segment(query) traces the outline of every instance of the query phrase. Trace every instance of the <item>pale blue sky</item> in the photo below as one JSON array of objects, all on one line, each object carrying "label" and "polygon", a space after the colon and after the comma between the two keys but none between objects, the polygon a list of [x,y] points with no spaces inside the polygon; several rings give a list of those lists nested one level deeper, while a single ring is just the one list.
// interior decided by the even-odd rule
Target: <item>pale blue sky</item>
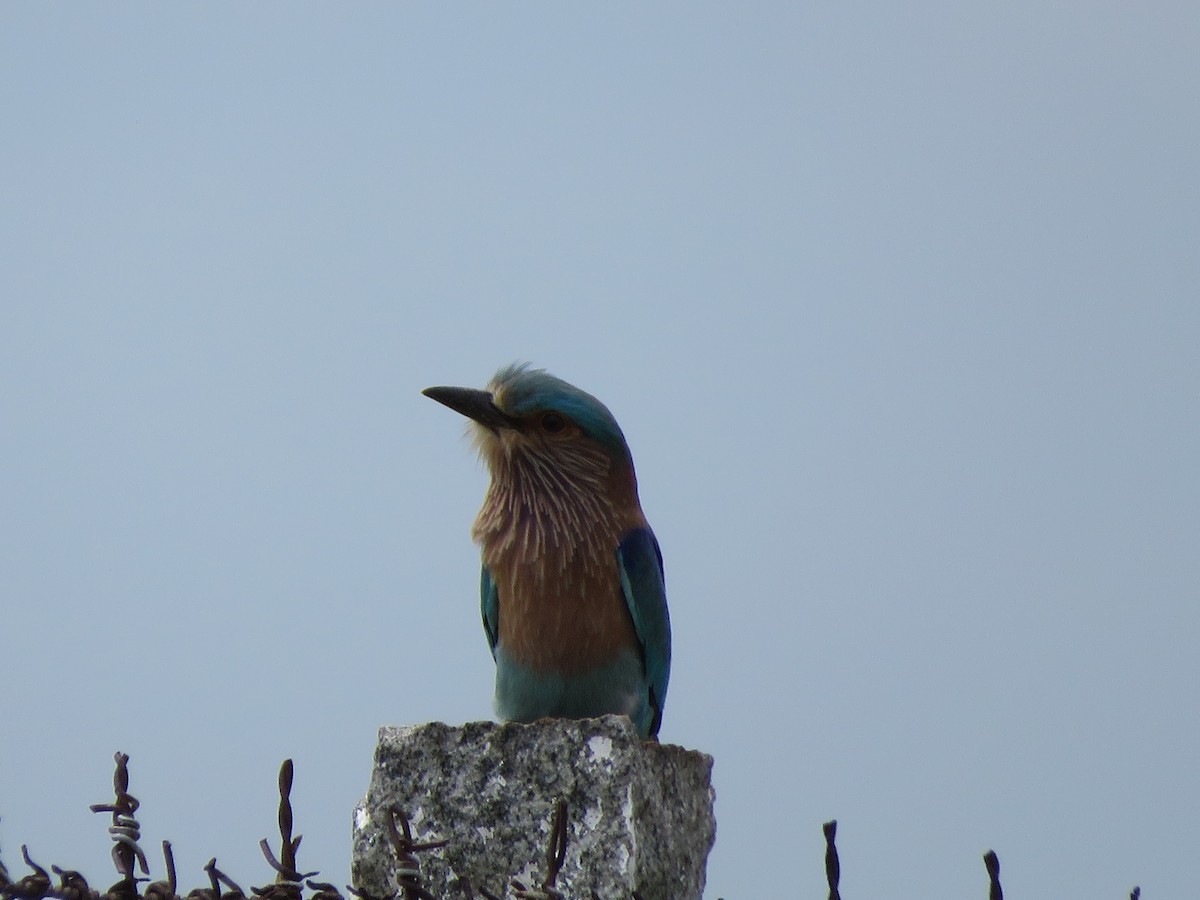
[{"label": "pale blue sky", "polygon": [[427,384],[483,384],[499,365],[529,359],[601,397],[619,418],[635,454],[645,507],[665,553],[676,655],[661,737],[714,754],[719,836],[709,867],[709,897],[823,896],[821,821],[838,817],[846,897],[985,897],[984,849],[1000,853],[1006,890],[1018,897],[1180,897],[1192,891],[1200,825],[1200,115],[1200,8],[1195,3],[915,4],[4,5],[0,10],[0,385],[0,555],[4,672],[0,709],[0,853],[16,874],[23,842],[38,861],[82,868],[98,886],[113,881],[105,825],[86,805],[108,799],[114,750],[129,752],[146,847],[171,838],[187,888],[210,856],[246,887],[270,880],[256,841],[275,835],[275,770],[293,756],[301,864],[340,884],[348,879],[350,810],[366,788],[377,725],[488,717],[493,669],[477,614],[477,554],[468,532],[486,482],[454,416],[418,393]]}]

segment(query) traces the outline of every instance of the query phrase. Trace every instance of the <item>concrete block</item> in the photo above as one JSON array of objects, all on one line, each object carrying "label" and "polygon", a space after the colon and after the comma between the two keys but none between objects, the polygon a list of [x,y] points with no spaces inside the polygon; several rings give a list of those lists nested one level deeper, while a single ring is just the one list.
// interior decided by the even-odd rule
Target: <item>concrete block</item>
[{"label": "concrete block", "polygon": [[544,720],[531,724],[478,722],[455,727],[440,723],[381,729],[367,798],[355,809],[352,871],[356,887],[379,899],[397,894],[397,859],[386,834],[389,811],[395,803],[410,820],[414,842],[448,840],[447,847],[418,853],[422,886],[437,898],[467,898],[469,888],[483,888],[502,898],[514,878],[531,888],[541,885],[547,874],[547,847],[558,799],[567,803],[567,850],[555,887],[569,900],[629,900],[635,890],[645,900],[700,900],[704,888],[706,860],[715,838],[710,756],[676,746],[642,741],[624,716],[583,720]]}]

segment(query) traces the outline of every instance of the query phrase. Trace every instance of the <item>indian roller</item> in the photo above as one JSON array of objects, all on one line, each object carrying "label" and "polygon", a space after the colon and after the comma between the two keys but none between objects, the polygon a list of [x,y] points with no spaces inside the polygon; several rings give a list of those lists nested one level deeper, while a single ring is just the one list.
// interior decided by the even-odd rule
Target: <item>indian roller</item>
[{"label": "indian roller", "polygon": [[430,387],[422,393],[472,420],[470,431],[490,474],[490,484],[471,533],[482,551],[481,608],[485,634],[496,664],[495,709],[499,719],[528,723],[544,717],[583,718],[618,713],[629,717],[643,738],[657,738],[669,679],[671,640],[661,550],[640,506],[632,457],[620,427],[608,409],[595,397],[540,369],[515,364],[499,370],[485,390],[460,387]]}]

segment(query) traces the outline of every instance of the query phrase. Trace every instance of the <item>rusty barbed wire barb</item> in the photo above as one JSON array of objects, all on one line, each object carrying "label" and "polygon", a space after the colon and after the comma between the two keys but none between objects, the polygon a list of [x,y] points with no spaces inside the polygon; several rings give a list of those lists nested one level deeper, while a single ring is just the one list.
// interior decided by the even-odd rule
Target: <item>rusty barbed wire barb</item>
[{"label": "rusty barbed wire barb", "polygon": [[98,893],[91,888],[82,874],[75,870],[65,870],[53,864],[50,869],[59,877],[59,886],[53,889],[52,894],[61,900],[94,900],[99,897]]},{"label": "rusty barbed wire barb", "polygon": [[253,894],[273,900],[300,900],[305,881],[317,875],[318,871],[303,873],[298,870],[296,862],[296,852],[302,840],[302,836],[293,837],[293,816],[290,794],[294,778],[294,764],[290,758],[284,760],[280,768],[278,779],[278,787],[280,798],[278,812],[278,823],[281,839],[280,860],[274,856],[267,839],[261,840],[259,846],[268,863],[277,874],[275,882],[265,888],[251,887]]},{"label": "rusty barbed wire barb", "polygon": [[554,817],[547,846],[546,856],[547,876],[538,887],[531,889],[515,879],[511,882],[518,900],[563,900],[564,895],[557,889],[555,885],[565,859],[568,839],[567,818],[567,805],[565,800],[560,799],[556,802]]},{"label": "rusty barbed wire barb", "polygon": [[547,849],[547,876],[542,886],[545,890],[553,889],[560,871],[565,860],[568,839],[567,824],[567,805],[565,800],[559,799],[556,804],[555,817],[550,839]]},{"label": "rusty barbed wire barb", "polygon": [[985,853],[983,857],[988,874],[990,883],[989,890],[989,900],[1003,900],[1003,893],[999,877],[1000,866],[997,854],[992,849]]},{"label": "rusty barbed wire barb", "polygon": [[[318,874],[318,871],[303,873],[297,872],[294,867],[290,868],[276,859],[267,840],[263,839],[259,843],[260,849],[268,863],[277,873],[277,879],[275,883],[264,888],[251,887],[252,893],[260,897],[271,896],[278,896],[284,891],[289,895],[298,895],[306,880]],[[301,839],[297,838],[289,845],[292,850],[292,858],[294,862],[294,852]]]},{"label": "rusty barbed wire barb", "polygon": [[128,755],[119,751],[113,755],[116,766],[113,780],[115,799],[112,804],[94,804],[89,807],[93,813],[108,812],[112,814],[112,823],[108,831],[114,842],[112,857],[118,872],[128,883],[122,888],[117,883],[109,889],[108,894],[119,896],[137,896],[135,861],[144,875],[149,875],[148,865],[144,854],[138,843],[140,836],[140,827],[134,815],[140,804],[136,797],[129,793]]},{"label": "rusty barbed wire barb", "polygon": [[308,900],[344,900],[343,896],[336,886],[327,882],[318,882],[306,879],[305,885],[314,892]]},{"label": "rusty barbed wire barb", "polygon": [[221,896],[220,883],[219,879],[214,876],[216,860],[214,856],[203,869],[208,873],[210,880],[210,887],[204,888],[194,888],[187,894],[185,900],[220,900]]},{"label": "rusty barbed wire barb", "polygon": [[32,873],[14,882],[10,882],[0,889],[0,896],[17,900],[41,900],[50,892],[51,880],[47,871],[31,859],[26,845],[21,846],[21,855],[26,865],[31,869]]},{"label": "rusty barbed wire barb", "polygon": [[828,900],[840,900],[839,884],[840,880],[840,862],[836,846],[836,840],[837,820],[831,820],[822,825],[822,830],[826,841],[825,866],[827,882],[829,889]]},{"label": "rusty barbed wire barb", "polygon": [[[214,857],[204,866],[204,870],[209,874],[212,892],[216,900],[240,900],[246,896],[240,886],[216,866],[216,858]],[[221,888],[223,884],[229,891],[222,893]]]},{"label": "rusty barbed wire barb", "polygon": [[144,892],[144,900],[179,900],[176,891],[177,885],[175,864],[173,855],[172,846],[168,840],[162,840],[162,847],[167,876],[166,881],[156,881],[148,884]]},{"label": "rusty barbed wire barb", "polygon": [[440,849],[448,845],[449,840],[441,840],[422,842],[413,842],[410,821],[398,804],[393,804],[389,809],[390,814],[387,820],[388,837],[397,861],[397,866],[394,875],[398,887],[405,900],[438,900],[421,883],[420,865],[416,854],[427,850]]}]

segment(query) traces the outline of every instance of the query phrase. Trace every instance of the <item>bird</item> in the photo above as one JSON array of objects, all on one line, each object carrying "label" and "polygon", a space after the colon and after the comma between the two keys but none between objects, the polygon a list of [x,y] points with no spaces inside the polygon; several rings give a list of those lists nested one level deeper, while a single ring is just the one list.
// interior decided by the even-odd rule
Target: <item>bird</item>
[{"label": "bird", "polygon": [[491,479],[471,534],[482,550],[481,611],[485,635],[496,665],[494,708],[500,720],[527,723],[546,718],[584,719],[610,714],[629,716],[641,738],[657,741],[668,686],[671,658],[671,633],[661,549],[641,508],[632,456],[623,433],[612,413],[594,396],[526,362],[501,368],[484,389],[445,386],[429,387],[421,393],[470,419],[469,430]]}]

